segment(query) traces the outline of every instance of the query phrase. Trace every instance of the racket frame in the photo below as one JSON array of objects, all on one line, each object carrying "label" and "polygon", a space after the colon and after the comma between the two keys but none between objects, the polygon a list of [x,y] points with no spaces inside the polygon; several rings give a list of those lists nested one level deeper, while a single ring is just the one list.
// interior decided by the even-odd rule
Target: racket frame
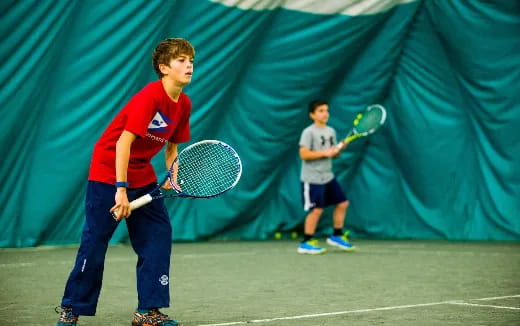
[{"label": "racket frame", "polygon": [[381,110],[382,116],[378,125],[364,132],[360,132],[357,130],[355,125],[349,132],[347,135],[337,146],[339,148],[343,146],[343,144],[347,144],[351,142],[356,139],[368,136],[368,135],[372,134],[376,131],[385,123],[387,115],[386,110],[383,105],[377,104],[370,104],[365,110],[362,114],[377,108]]}]

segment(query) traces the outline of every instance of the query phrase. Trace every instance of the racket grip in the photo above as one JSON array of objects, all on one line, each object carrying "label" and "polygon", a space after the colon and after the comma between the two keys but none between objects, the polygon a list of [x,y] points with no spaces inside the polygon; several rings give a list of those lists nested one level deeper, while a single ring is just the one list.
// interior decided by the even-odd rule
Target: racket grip
[{"label": "racket grip", "polygon": [[150,194],[146,194],[130,202],[130,209],[133,210],[134,210],[147,204],[152,201],[153,198],[152,197]]},{"label": "racket grip", "polygon": [[363,137],[363,134],[355,134],[353,135],[352,135],[344,139],[342,142],[346,145],[355,140],[359,138]]}]

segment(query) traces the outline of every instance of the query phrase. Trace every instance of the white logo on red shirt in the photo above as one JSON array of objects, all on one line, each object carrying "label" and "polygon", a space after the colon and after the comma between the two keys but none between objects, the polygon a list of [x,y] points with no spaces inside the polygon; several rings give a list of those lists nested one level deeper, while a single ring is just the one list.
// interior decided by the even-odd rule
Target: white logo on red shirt
[{"label": "white logo on red shirt", "polygon": [[167,131],[168,123],[171,122],[170,120],[159,111],[158,111],[150,123],[148,127],[148,130],[153,131]]}]

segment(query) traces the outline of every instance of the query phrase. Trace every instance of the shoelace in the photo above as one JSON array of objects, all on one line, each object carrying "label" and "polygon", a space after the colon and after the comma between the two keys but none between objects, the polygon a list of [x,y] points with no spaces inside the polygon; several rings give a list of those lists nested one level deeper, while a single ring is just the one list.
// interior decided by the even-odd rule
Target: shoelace
[{"label": "shoelace", "polygon": [[157,309],[152,309],[150,312],[154,317],[158,319],[158,321],[162,321],[169,320],[169,316],[161,312]]},{"label": "shoelace", "polygon": [[[68,307],[64,307],[58,306],[56,307],[55,308],[55,312],[58,314],[60,314],[60,318],[59,321],[62,322],[74,322],[78,321],[78,316],[73,314],[72,308]],[[61,311],[58,310],[61,309]]]},{"label": "shoelace", "polygon": [[311,245],[317,247],[319,243],[318,240],[313,239],[308,241],[307,242]]},{"label": "shoelace", "polygon": [[341,237],[344,241],[348,242],[348,236],[350,232],[348,231],[346,231]]},{"label": "shoelace", "polygon": [[152,309],[145,313],[141,314],[141,313],[136,312],[134,316],[134,320],[138,321],[142,321],[150,323],[156,324],[160,322],[171,321],[167,315],[163,313],[162,313],[157,309]]}]

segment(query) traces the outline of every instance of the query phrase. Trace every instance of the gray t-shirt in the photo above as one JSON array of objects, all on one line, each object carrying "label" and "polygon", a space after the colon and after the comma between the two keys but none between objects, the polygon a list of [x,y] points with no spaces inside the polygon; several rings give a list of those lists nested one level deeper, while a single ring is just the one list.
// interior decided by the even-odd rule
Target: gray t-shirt
[{"label": "gray t-shirt", "polygon": [[[317,127],[314,123],[302,131],[299,144],[313,151],[324,150],[336,145],[336,133],[334,129],[328,126],[324,127]],[[316,184],[325,184],[332,180],[334,177],[332,170],[332,162],[331,158],[324,158],[320,159],[307,161],[302,160],[301,181]]]}]

